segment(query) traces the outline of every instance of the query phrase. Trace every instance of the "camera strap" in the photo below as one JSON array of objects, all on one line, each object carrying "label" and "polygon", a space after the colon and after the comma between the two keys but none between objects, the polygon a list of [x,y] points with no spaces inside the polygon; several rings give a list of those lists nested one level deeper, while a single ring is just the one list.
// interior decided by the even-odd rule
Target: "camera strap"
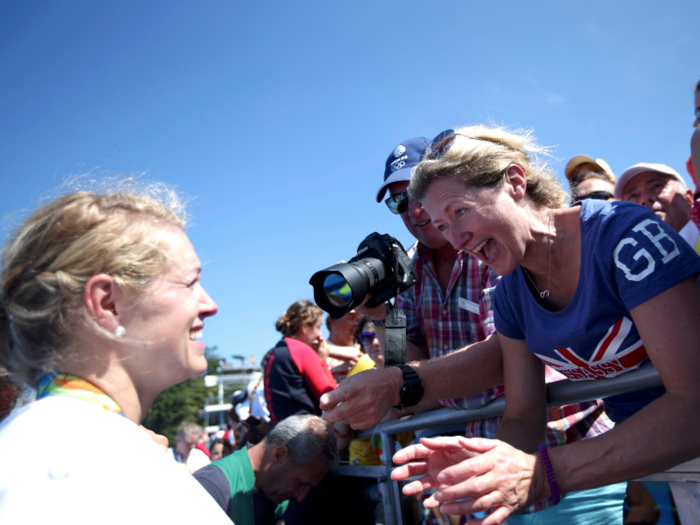
[{"label": "camera strap", "polygon": [[406,318],[404,314],[398,306],[397,301],[395,301],[394,305],[387,315],[385,327],[385,366],[396,366],[405,364],[407,360],[406,337]]}]

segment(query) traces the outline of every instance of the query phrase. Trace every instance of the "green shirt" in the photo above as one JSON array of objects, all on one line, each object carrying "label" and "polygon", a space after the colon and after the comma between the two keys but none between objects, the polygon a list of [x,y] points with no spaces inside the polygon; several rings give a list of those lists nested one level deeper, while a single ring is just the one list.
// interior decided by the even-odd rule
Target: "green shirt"
[{"label": "green shirt", "polygon": [[[229,484],[231,498],[228,509],[228,515],[236,525],[255,525],[255,516],[253,494],[255,479],[254,473],[247,450],[243,448],[212,464],[212,466],[217,467],[223,472]],[[288,500],[276,506],[274,514],[276,520],[280,519],[288,507]]]}]

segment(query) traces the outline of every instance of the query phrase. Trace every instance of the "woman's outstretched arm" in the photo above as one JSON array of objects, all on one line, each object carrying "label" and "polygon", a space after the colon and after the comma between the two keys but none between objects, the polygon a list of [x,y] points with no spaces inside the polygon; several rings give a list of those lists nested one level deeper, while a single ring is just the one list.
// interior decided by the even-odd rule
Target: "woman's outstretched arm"
[{"label": "woman's outstretched arm", "polygon": [[[697,351],[700,340],[700,289],[694,279],[689,278],[633,309],[631,314],[649,355],[663,380],[668,392],[604,435],[549,450],[549,456],[561,493],[588,489],[637,478],[664,470],[700,455],[700,380],[700,356]],[[438,491],[426,502],[426,506],[435,506],[444,502],[453,502],[441,508],[448,513],[485,510],[494,506],[498,509],[483,521],[484,525],[501,523],[511,512],[523,509],[528,503],[551,495],[542,464],[536,454],[528,454],[498,440],[464,440],[459,443],[465,456],[470,452],[484,452],[480,455],[462,460],[431,475]],[[426,450],[412,450],[408,447],[395,455],[396,463],[410,460]],[[428,472],[430,463],[437,464],[439,459],[432,450],[420,468]],[[394,478],[398,479],[409,470],[404,467]],[[517,472],[506,465],[516,465],[521,468]],[[465,498],[474,498],[465,502],[457,502]],[[458,456],[453,449],[452,457]]]}]

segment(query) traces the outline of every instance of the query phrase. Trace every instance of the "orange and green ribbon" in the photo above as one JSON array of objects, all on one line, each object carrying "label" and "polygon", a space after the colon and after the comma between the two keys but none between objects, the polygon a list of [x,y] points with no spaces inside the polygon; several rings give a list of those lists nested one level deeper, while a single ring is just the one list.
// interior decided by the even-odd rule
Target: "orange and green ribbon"
[{"label": "orange and green ribbon", "polygon": [[123,412],[117,403],[108,395],[99,388],[91,383],[75,375],[51,373],[45,375],[40,381],[37,391],[37,399],[41,399],[53,396],[65,396],[80,399],[98,404],[102,408],[110,412],[124,416]]}]

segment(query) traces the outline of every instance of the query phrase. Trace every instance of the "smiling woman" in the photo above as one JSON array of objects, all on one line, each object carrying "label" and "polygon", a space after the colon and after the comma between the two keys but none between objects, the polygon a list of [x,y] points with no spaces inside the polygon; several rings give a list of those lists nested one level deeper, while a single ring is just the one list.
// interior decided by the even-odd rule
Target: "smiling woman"
[{"label": "smiling woman", "polygon": [[[400,450],[393,461],[419,460],[394,471],[394,479],[426,475],[404,487],[405,494],[414,494],[434,485],[440,489],[425,502],[428,508],[444,503],[441,510],[449,514],[494,510],[485,523],[518,522],[514,514],[539,498],[548,497],[554,505],[581,491],[654,473],[700,455],[700,416],[696,415],[700,397],[700,363],[695,352],[700,336],[700,290],[695,279],[700,271],[700,259],[681,237],[649,210],[632,203],[585,200],[578,206],[564,208],[565,193],[546,170],[531,162],[531,154],[544,151],[533,142],[530,134],[474,125],[440,134],[431,144],[409,187],[409,197],[422,203],[432,221],[456,249],[471,252],[503,277],[496,288],[494,318],[503,359],[506,407],[496,440],[468,440],[464,438],[440,438]],[[605,398],[607,416],[620,425],[593,440],[584,440],[547,450],[544,444],[546,397],[544,370],[545,363],[574,381],[615,377],[652,362],[666,386]]]},{"label": "smiling woman", "polygon": [[[52,522],[56,516],[71,516],[71,522],[104,521],[105,509],[109,509],[109,522],[164,520],[201,519],[203,513],[217,523],[228,523],[227,518],[190,476],[179,468],[139,426],[157,395],[174,384],[202,373],[207,367],[201,335],[203,319],[216,313],[217,307],[198,282],[202,267],[184,231],[185,215],[175,192],[162,186],[123,181],[115,191],[74,192],[38,208],[17,230],[3,250],[0,304],[0,366],[6,368],[16,386],[36,388],[38,400],[13,414],[0,427],[0,444],[6,451],[28,447],[41,451],[29,460],[18,455],[5,457],[0,485],[0,517],[3,522]],[[37,487],[41,487],[42,505],[30,504],[35,499]],[[39,428],[51,428],[51,440],[44,440]],[[171,503],[186,500],[194,505],[181,508]]]}]

